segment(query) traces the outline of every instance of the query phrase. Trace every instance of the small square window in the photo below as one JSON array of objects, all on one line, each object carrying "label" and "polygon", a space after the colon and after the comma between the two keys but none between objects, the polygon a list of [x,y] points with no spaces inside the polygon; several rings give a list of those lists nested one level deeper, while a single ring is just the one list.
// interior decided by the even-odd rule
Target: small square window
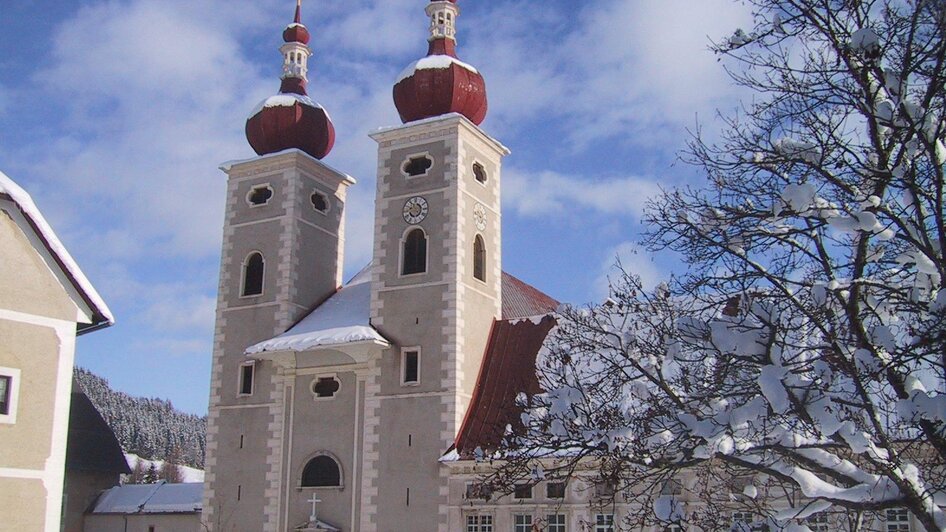
[{"label": "small square window", "polygon": [[414,385],[419,384],[419,361],[420,351],[416,348],[402,350],[402,385]]},{"label": "small square window", "polygon": [[602,481],[595,484],[595,497],[600,498],[609,499],[613,497],[615,493],[615,486],[612,482],[606,481]]},{"label": "small square window", "polygon": [[10,405],[12,382],[12,377],[5,375],[0,375],[0,415],[9,415],[10,411]]},{"label": "small square window", "polygon": [[491,498],[492,494],[491,488],[485,484],[477,482],[471,482],[466,484],[466,494],[465,498],[469,500],[487,500]]},{"label": "small square window", "polygon": [[242,363],[240,367],[240,372],[239,395],[253,395],[254,385],[255,363],[253,362]]},{"label": "small square window", "polygon": [[533,489],[532,485],[526,484],[516,484],[514,491],[514,499],[532,499],[533,495]]},{"label": "small square window", "polygon": [[566,482],[551,482],[547,484],[546,491],[547,498],[552,499],[564,499],[566,494]]},{"label": "small square window", "polygon": [[0,423],[7,424],[14,424],[16,419],[18,391],[20,376],[20,370],[12,368],[0,367]]}]

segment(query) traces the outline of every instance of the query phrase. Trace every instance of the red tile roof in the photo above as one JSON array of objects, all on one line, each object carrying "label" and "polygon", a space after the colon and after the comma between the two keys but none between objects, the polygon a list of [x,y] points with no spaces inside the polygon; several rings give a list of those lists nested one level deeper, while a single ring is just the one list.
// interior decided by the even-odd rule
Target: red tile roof
[{"label": "red tile roof", "polygon": [[[541,392],[535,372],[537,355],[546,337],[555,324],[553,316],[546,316],[538,320],[506,320],[494,322],[485,354],[469,408],[457,436],[454,447],[462,457],[467,457],[478,447],[485,449],[494,449],[501,440],[507,425],[518,426],[520,412],[515,403],[518,394],[523,392],[530,396]],[[504,308],[506,293],[504,289]]]},{"label": "red tile roof", "polygon": [[502,298],[502,316],[504,320],[544,315],[555,311],[559,305],[559,302],[528,284],[503,271],[501,280]]}]

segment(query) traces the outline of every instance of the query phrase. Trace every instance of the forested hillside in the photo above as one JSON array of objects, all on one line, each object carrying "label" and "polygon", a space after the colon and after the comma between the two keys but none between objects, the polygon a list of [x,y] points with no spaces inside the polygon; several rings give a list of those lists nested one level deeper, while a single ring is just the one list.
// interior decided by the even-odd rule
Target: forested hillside
[{"label": "forested hillside", "polygon": [[176,447],[184,465],[202,469],[205,455],[206,418],[181,412],[175,409],[170,401],[154,398],[133,397],[125,393],[112,390],[107,381],[82,368],[76,367],[74,375],[79,384],[112,429],[125,451],[148,459],[163,460],[172,454]]}]

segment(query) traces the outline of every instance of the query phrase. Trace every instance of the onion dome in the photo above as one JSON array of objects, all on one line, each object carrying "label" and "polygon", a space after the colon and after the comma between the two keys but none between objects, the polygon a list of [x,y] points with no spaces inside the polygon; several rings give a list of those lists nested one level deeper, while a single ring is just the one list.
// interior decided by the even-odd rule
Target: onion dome
[{"label": "onion dome", "polygon": [[485,118],[488,109],[485,82],[481,74],[472,66],[459,60],[456,54],[456,19],[459,14],[459,8],[454,0],[432,0],[425,10],[431,20],[428,55],[410,65],[398,77],[393,90],[395,103],[403,123],[451,113],[460,113],[479,126]]},{"label": "onion dome", "polygon": [[282,32],[285,43],[280,48],[284,60],[279,93],[266,99],[257,105],[246,122],[246,136],[253,149],[260,155],[273,153],[288,149],[299,149],[318,159],[324,158],[334,146],[335,134],[333,123],[324,108],[307,95],[307,62],[312,53],[307,44],[311,35],[301,21],[301,0],[297,0],[295,21]]},{"label": "onion dome", "polygon": [[294,21],[286,27],[283,33],[283,38],[286,43],[295,42],[304,44],[308,44],[310,40],[310,35],[306,27],[301,22],[301,2],[297,2],[297,4]]}]

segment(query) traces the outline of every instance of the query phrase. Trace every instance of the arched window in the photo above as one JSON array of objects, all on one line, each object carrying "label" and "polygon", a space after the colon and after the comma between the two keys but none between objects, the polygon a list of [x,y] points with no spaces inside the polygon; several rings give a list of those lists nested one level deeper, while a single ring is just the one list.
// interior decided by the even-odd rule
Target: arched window
[{"label": "arched window", "polygon": [[404,240],[402,258],[402,275],[421,273],[426,272],[427,258],[427,238],[423,230],[419,228],[415,228],[409,232]]},{"label": "arched window", "polygon": [[264,260],[262,254],[258,252],[253,252],[246,259],[243,266],[243,284],[241,296],[254,296],[262,294],[263,290],[264,268]]},{"label": "arched window", "polygon": [[473,274],[476,279],[486,282],[486,251],[484,242],[482,236],[476,234],[473,247]]},{"label": "arched window", "polygon": [[306,465],[303,471],[301,487],[337,487],[341,486],[341,477],[339,467],[337,463],[332,457],[325,455],[320,455],[310,460]]}]

